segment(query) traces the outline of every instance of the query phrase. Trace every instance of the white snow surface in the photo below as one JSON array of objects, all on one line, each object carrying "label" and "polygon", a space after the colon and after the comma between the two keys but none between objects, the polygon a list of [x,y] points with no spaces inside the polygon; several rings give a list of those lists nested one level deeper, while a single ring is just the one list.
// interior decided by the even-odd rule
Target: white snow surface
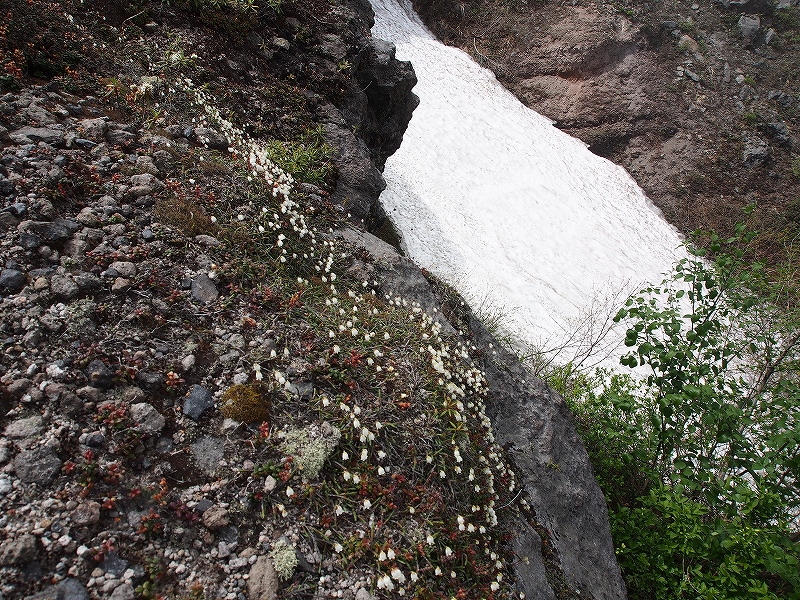
[{"label": "white snow surface", "polygon": [[[421,99],[398,150],[387,162],[384,174],[388,186],[379,198],[402,237],[404,251],[418,264],[454,286],[485,313],[504,313],[500,327],[523,347],[531,345],[547,348],[567,346],[557,360],[566,361],[586,352],[586,339],[582,345],[568,335],[574,330],[586,330],[578,336],[596,337],[605,317],[616,312],[626,295],[648,282],[658,284],[683,252],[681,236],[663,217],[624,169],[590,152],[584,143],[558,130],[551,121],[524,106],[497,82],[493,74],[475,63],[465,52],[441,44],[418,18],[408,0],[370,0],[376,15],[373,36],[396,44],[398,60],[411,60],[419,81],[414,91]],[[596,349],[598,362],[614,365],[621,350],[612,350],[625,336],[621,327]]]}]

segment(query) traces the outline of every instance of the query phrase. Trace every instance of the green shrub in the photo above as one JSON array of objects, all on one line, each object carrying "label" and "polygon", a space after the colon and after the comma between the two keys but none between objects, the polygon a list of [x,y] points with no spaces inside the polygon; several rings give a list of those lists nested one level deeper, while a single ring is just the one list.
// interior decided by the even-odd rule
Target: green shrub
[{"label": "green shrub", "polygon": [[611,513],[612,534],[616,542],[618,558],[623,569],[630,598],[667,599],[690,598],[749,599],[775,599],[783,597],[797,597],[797,552],[780,527],[754,525],[746,505],[740,515],[731,519],[714,518],[703,503],[692,500],[683,492],[668,486],[655,488],[633,508],[622,507]]},{"label": "green shrub", "polygon": [[271,160],[282,169],[291,174],[296,181],[308,183],[321,187],[325,187],[331,185],[334,172],[334,167],[331,160],[333,152],[331,148],[325,143],[323,130],[321,126],[305,132],[299,140],[287,142],[275,140],[270,141],[267,145],[267,151]]},{"label": "green shrub", "polygon": [[[232,9],[240,13],[255,11],[256,7],[254,0],[188,0],[189,9],[193,12],[199,13],[208,10],[213,10]],[[268,0],[268,5],[273,3]]]},{"label": "green shrub", "polygon": [[800,32],[800,7],[791,7],[777,11],[776,10],[775,19],[775,24],[780,31],[792,31]]},{"label": "green shrub", "polygon": [[609,503],[612,533],[632,599],[719,598],[800,598],[797,543],[792,541],[800,502],[797,480],[800,473],[800,312],[789,289],[795,284],[770,277],[762,264],[749,257],[748,247],[754,236],[739,225],[735,236],[725,241],[712,234],[708,242],[715,259],[706,261],[699,250],[691,250],[694,256],[678,262],[670,279],[631,297],[615,319],[628,322],[626,345],[632,350],[620,360],[623,365],[647,370],[648,376],[641,384],[625,376],[610,379],[595,392],[584,385],[565,389],[578,393],[571,400],[580,430]]}]

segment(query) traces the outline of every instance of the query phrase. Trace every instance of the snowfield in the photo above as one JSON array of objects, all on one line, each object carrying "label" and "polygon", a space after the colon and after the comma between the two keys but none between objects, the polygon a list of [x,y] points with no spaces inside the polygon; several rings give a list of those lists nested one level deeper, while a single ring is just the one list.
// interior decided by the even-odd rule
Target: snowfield
[{"label": "snowfield", "polygon": [[[558,358],[564,362],[587,352],[587,339],[580,342],[570,333],[581,330],[577,338],[596,338],[627,294],[648,282],[657,283],[683,253],[681,236],[662,216],[624,169],[591,153],[584,143],[558,130],[549,120],[524,106],[497,82],[493,74],[475,63],[466,53],[439,43],[414,12],[408,0],[370,0],[377,17],[372,35],[396,43],[398,60],[411,60],[420,83],[413,89],[421,99],[399,149],[387,162],[384,176],[388,185],[380,200],[402,236],[404,250],[414,261],[454,286],[481,311],[490,315],[502,314],[502,329],[522,346],[555,347],[567,346]],[[595,348],[597,361],[617,355],[624,332],[620,327]],[[617,364],[615,358],[608,358],[607,365]]]}]

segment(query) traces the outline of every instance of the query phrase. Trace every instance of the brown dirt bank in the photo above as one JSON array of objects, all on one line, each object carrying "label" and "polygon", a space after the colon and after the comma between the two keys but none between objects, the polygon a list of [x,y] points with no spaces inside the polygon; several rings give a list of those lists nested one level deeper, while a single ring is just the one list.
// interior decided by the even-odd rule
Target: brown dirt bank
[{"label": "brown dirt bank", "polygon": [[486,0],[414,0],[414,7],[440,40],[463,49],[488,68],[526,105],[554,120],[559,128],[585,141],[593,151],[625,167],[672,223],[685,233],[701,228],[725,232],[742,217],[741,208],[756,202],[755,227],[763,231],[761,251],[775,255],[797,236],[800,225],[800,203],[797,188],[800,182],[798,74],[800,70],[800,10],[794,1],[784,1],[779,9],[769,2],[721,5],[715,3],[618,1],[614,2]]}]

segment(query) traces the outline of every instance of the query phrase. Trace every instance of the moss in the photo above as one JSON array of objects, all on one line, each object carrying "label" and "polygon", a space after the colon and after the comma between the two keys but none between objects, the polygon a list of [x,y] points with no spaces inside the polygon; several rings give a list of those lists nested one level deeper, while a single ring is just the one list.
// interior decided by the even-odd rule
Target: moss
[{"label": "moss", "polygon": [[214,235],[216,229],[210,217],[205,211],[205,209],[194,200],[182,195],[175,194],[168,198],[159,198],[155,205],[155,214],[162,222],[180,229],[185,235],[192,236],[203,234]]},{"label": "moss", "polygon": [[225,417],[244,423],[263,422],[269,420],[270,412],[268,403],[253,385],[234,385],[224,392],[220,409]]}]

